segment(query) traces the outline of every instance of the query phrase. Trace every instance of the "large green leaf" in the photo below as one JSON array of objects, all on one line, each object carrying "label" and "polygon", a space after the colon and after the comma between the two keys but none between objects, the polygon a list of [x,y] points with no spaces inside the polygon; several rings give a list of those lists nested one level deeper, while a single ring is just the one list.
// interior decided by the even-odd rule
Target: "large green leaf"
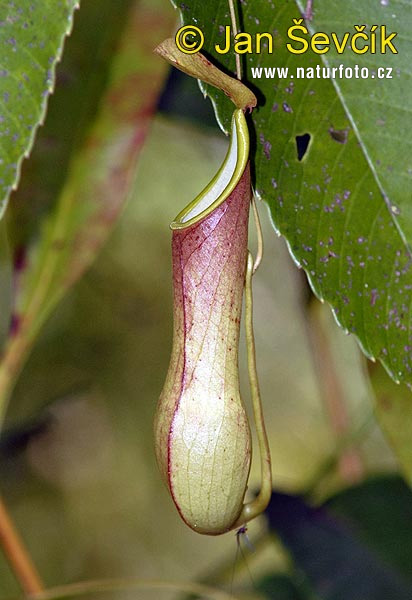
[{"label": "large green leaf", "polygon": [[56,206],[48,218],[43,221],[38,243],[32,248],[22,277],[16,302],[14,320],[15,326],[0,365],[0,418],[4,416],[7,400],[15,380],[40,328],[58,301],[89,265],[104,242],[128,196],[138,155],[142,146],[166,67],[153,56],[151,50],[156,40],[166,35],[171,24],[168,11],[160,20],[154,3],[137,2],[132,10],[117,53],[114,58],[105,95],[101,102],[100,110],[81,151],[77,153],[70,166],[67,179]]},{"label": "large green leaf", "polygon": [[[340,32],[344,29],[353,32],[356,23],[386,23],[389,29],[398,31],[397,44],[399,54],[356,56],[356,63],[375,69],[379,66],[394,66],[394,80],[348,80],[334,84],[328,79],[270,78],[252,79],[251,67],[288,66],[290,75],[296,73],[296,67],[315,67],[322,62],[322,58],[310,52],[296,56],[286,49],[288,29],[303,7],[290,0],[280,3],[254,0],[240,3],[242,29],[252,34],[268,30],[274,34],[274,52],[246,55],[245,79],[252,85],[259,98],[259,106],[250,119],[254,138],[253,161],[256,193],[269,204],[275,228],[284,235],[295,261],[304,268],[317,296],[329,302],[338,321],[344,329],[356,335],[366,355],[379,358],[395,379],[412,382],[412,341],[409,314],[412,297],[412,259],[407,241],[411,224],[409,210],[410,191],[405,184],[411,180],[409,110],[412,99],[412,85],[407,62],[411,52],[411,13],[408,4],[398,2],[378,3],[352,0],[345,2],[344,13],[340,2],[315,1],[315,28]],[[215,53],[214,44],[223,42],[224,27],[230,23],[226,0],[213,0],[207,4],[199,0],[189,0],[181,6],[183,23],[197,25],[204,33],[206,51],[227,70],[234,73],[234,54],[223,55]],[[226,131],[232,109],[229,100],[218,91],[206,88],[215,106],[218,120]],[[310,144],[302,160],[298,158],[296,136],[310,134]],[[329,55],[329,60],[353,66],[355,58],[348,53],[336,59]]]},{"label": "large green leaf", "polygon": [[[368,67],[373,78],[334,79],[333,83],[355,130],[365,156],[401,235],[410,247],[412,239],[411,183],[412,177],[412,140],[409,125],[412,109],[412,74],[410,70],[410,56],[412,45],[410,6],[400,0],[383,1],[379,3],[368,1],[343,3],[320,0],[315,3],[313,29],[324,31],[336,31],[341,39],[345,31],[354,31],[353,24],[385,24],[388,33],[395,31],[397,35],[393,41],[398,54],[389,51],[383,56],[378,53],[359,56],[347,50],[343,57],[335,52],[322,56],[327,63],[337,68],[342,62],[345,67]],[[382,68],[390,78],[379,79],[378,72],[382,76]],[[377,48],[380,48],[380,31],[378,27],[377,32]],[[303,11],[303,0],[298,0],[298,4]]]},{"label": "large green leaf", "polygon": [[48,97],[53,89],[55,81],[55,67],[61,56],[65,36],[71,31],[74,10],[80,5],[78,0],[34,0],[20,3],[9,1],[2,2],[0,6],[0,46],[1,50],[0,69],[0,218],[4,211],[11,191],[16,187],[23,158],[28,156],[32,146],[37,128],[44,119]]},{"label": "large green leaf", "polygon": [[63,58],[56,71],[56,87],[48,103],[46,121],[39,130],[29,160],[24,162],[18,188],[12,195],[6,216],[12,253],[23,258],[28,246],[34,243],[39,234],[39,224],[55,205],[67,177],[68,166],[75,153],[80,150],[95,121],[100,101],[108,79],[113,58],[128,16],[133,0],[120,0],[114,5],[112,0],[88,0],[76,14],[75,27],[65,43]]}]

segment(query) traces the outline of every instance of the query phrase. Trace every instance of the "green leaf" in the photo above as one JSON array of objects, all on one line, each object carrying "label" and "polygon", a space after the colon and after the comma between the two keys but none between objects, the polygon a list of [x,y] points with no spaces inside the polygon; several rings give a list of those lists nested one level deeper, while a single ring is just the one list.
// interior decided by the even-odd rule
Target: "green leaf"
[{"label": "green leaf", "polygon": [[[324,55],[325,61],[333,67],[338,67],[342,63],[355,71],[356,66],[369,68],[373,78],[335,79],[333,83],[340,99],[356,132],[364,154],[382,194],[386,200],[394,222],[405,242],[410,246],[412,239],[411,185],[412,173],[412,140],[409,125],[412,109],[412,74],[410,68],[410,56],[412,44],[410,7],[400,0],[382,1],[378,4],[371,2],[345,2],[336,7],[324,0],[319,0],[315,5],[313,28],[319,31],[336,31],[340,39],[347,30],[355,31],[350,25],[373,24],[386,25],[387,33],[397,32],[393,42],[398,53],[394,55],[390,50],[384,55],[366,53],[360,56],[347,50],[343,57],[335,52]],[[380,46],[380,28],[376,30],[378,50]],[[383,73],[391,78],[381,79],[377,76]],[[298,4],[303,11],[304,3],[298,0]],[[369,34],[369,26],[364,30]]]},{"label": "green leaf", "polygon": [[55,67],[62,54],[64,40],[71,30],[74,10],[79,6],[78,0],[33,0],[29,2],[18,3],[7,1],[0,6],[0,45],[1,51],[0,70],[0,217],[4,213],[10,193],[17,185],[23,158],[28,156],[32,147],[37,128],[44,120],[48,98],[52,91],[55,83]]},{"label": "green leaf", "polygon": [[[56,71],[56,88],[48,103],[46,123],[39,129],[29,160],[24,162],[22,173],[18,188],[13,194],[6,216],[12,253],[24,255],[27,247],[34,243],[39,234],[39,224],[54,207],[67,178],[68,165],[73,157],[81,148],[95,120],[100,100],[107,84],[113,57],[126,22],[133,0],[120,0],[114,5],[112,0],[88,0],[76,14],[75,26],[65,45],[63,58]],[[95,27],[95,22],[99,22],[99,27]]]},{"label": "green leaf", "polygon": [[[412,101],[412,88],[407,62],[412,50],[410,33],[411,15],[408,5],[394,1],[386,8],[371,2],[347,1],[343,14],[341,5],[320,0],[314,3],[316,14],[315,26],[324,28],[328,33],[344,29],[354,32],[353,26],[361,15],[361,23],[383,23],[390,18],[389,26],[398,32],[399,55],[358,55],[355,60],[362,66],[396,66],[393,80],[347,80],[337,89],[329,79],[270,78],[252,79],[251,67],[288,67],[293,75],[298,67],[315,68],[323,59],[310,52],[300,55],[291,54],[286,48],[288,29],[300,14],[299,7],[291,0],[273,4],[262,0],[240,3],[242,29],[253,35],[264,30],[274,33],[274,53],[245,55],[245,81],[250,84],[260,101],[252,116],[255,144],[252,154],[257,195],[268,203],[275,228],[284,235],[295,261],[304,268],[317,296],[329,302],[340,325],[358,338],[365,355],[380,359],[394,379],[412,383],[412,339],[408,313],[412,300],[412,261],[408,238],[410,192],[405,182],[410,180],[410,129],[406,117]],[[190,0],[180,7],[184,24],[194,24],[203,31],[206,42],[204,50],[227,71],[234,73],[234,54],[216,54],[214,44],[223,43],[224,27],[230,24],[226,0],[213,0],[207,4],[199,0]],[[226,131],[232,110],[229,100],[218,91],[205,87],[215,106],[218,120]],[[298,157],[296,137],[310,135],[310,142],[304,157]],[[354,57],[347,54],[339,57],[339,61],[353,65]]]},{"label": "green leaf", "polygon": [[15,306],[16,329],[7,346],[0,368],[0,418],[4,415],[7,400],[15,380],[41,326],[59,300],[90,264],[107,237],[129,194],[137,158],[142,146],[160,86],[166,71],[165,66],[151,52],[154,42],[165,35],[170,26],[169,12],[160,20],[154,3],[138,2],[134,6],[112,65],[107,88],[94,125],[90,131],[83,147],[71,163],[67,179],[55,208],[42,225],[41,234],[37,245],[31,251]]},{"label": "green leaf", "polygon": [[[291,554],[298,569],[302,571],[316,594],[323,600],[386,600],[391,597],[400,600],[412,600],[411,571],[408,578],[381,557],[372,544],[368,544],[353,526],[346,515],[337,516],[329,506],[317,508],[310,506],[300,498],[279,493],[274,493],[268,509],[269,525],[279,536]],[[390,494],[383,499],[384,509],[381,514],[382,521],[380,527],[385,528],[385,514],[395,509]],[[368,507],[375,501],[374,497],[369,497]]]}]

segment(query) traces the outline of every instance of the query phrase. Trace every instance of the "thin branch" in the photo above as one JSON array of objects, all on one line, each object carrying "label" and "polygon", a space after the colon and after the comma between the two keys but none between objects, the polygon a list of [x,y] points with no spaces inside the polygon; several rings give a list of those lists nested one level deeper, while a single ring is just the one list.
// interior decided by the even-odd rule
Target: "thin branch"
[{"label": "thin branch", "polygon": [[258,247],[254,262],[253,269],[253,275],[259,267],[263,257],[264,249],[263,235],[262,231],[261,224],[255,197],[252,193],[252,198],[251,202],[254,218],[257,236],[257,243]]},{"label": "thin branch", "polygon": [[[307,331],[317,374],[317,378],[321,396],[330,424],[338,443],[344,438],[348,436],[351,426],[350,420],[347,409],[344,390],[334,362],[327,333],[325,332],[322,322],[317,313],[319,306],[312,306],[307,309]],[[358,450],[354,447],[345,446],[342,450],[338,463],[340,474],[345,481],[352,483],[359,481],[364,472],[363,462]]]},{"label": "thin branch", "polygon": [[310,21],[312,20],[313,16],[313,0],[307,0],[306,7],[305,11],[303,17],[304,15],[305,20]]},{"label": "thin branch", "polygon": [[[233,38],[235,38],[238,32],[236,17],[236,14],[234,6],[234,0],[228,0],[230,14],[232,26],[232,30]],[[239,54],[235,52],[236,69],[237,79],[240,80],[242,79],[241,63]]]},{"label": "thin branch", "polygon": [[0,543],[3,548],[6,557],[23,591],[29,595],[38,594],[42,592],[44,588],[40,578],[22,541],[15,528],[2,499],[0,498]]},{"label": "thin branch", "polygon": [[270,500],[272,492],[272,482],[270,450],[265,425],[256,366],[256,356],[253,326],[253,296],[252,292],[253,258],[249,251],[248,256],[245,286],[245,321],[247,354],[248,372],[253,408],[255,426],[259,444],[261,472],[261,487],[258,496],[250,502],[244,505],[240,516],[234,527],[238,527],[262,513],[266,508]]},{"label": "thin branch", "polygon": [[169,582],[154,580],[132,579],[109,579],[105,580],[93,580],[64,585],[49,589],[31,596],[30,600],[61,600],[78,596],[82,596],[89,594],[119,591],[130,591],[134,589],[146,589],[169,590],[190,594],[213,600],[235,600],[234,596],[205,585],[192,582]]}]

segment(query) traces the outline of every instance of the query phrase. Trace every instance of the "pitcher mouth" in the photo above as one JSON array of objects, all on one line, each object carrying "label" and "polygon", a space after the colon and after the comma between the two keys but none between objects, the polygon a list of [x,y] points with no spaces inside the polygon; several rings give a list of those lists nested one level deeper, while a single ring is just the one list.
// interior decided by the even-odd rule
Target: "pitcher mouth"
[{"label": "pitcher mouth", "polygon": [[245,117],[242,109],[236,109],[233,114],[231,128],[230,144],[225,158],[219,170],[211,181],[194,200],[189,203],[175,218],[170,225],[171,230],[180,230],[191,226],[197,223],[223,203],[235,188],[241,177],[247,165],[249,153],[249,136]]}]

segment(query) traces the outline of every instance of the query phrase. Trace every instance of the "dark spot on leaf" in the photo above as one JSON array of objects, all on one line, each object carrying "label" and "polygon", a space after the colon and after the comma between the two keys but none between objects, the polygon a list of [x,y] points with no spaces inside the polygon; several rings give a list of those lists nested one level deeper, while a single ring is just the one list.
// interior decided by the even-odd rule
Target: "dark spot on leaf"
[{"label": "dark spot on leaf", "polygon": [[259,137],[261,144],[262,142],[263,148],[263,152],[265,156],[268,160],[271,158],[271,154],[270,153],[272,146],[270,142],[266,140],[265,139],[263,134],[261,133]]},{"label": "dark spot on leaf", "polygon": [[332,139],[337,142],[343,144],[347,143],[348,135],[348,131],[347,129],[339,130],[334,130],[333,128],[329,128],[329,133]]},{"label": "dark spot on leaf", "polygon": [[296,136],[297,157],[299,161],[301,161],[305,155],[307,151],[310,141],[311,137],[309,133],[304,133],[306,134]]}]

